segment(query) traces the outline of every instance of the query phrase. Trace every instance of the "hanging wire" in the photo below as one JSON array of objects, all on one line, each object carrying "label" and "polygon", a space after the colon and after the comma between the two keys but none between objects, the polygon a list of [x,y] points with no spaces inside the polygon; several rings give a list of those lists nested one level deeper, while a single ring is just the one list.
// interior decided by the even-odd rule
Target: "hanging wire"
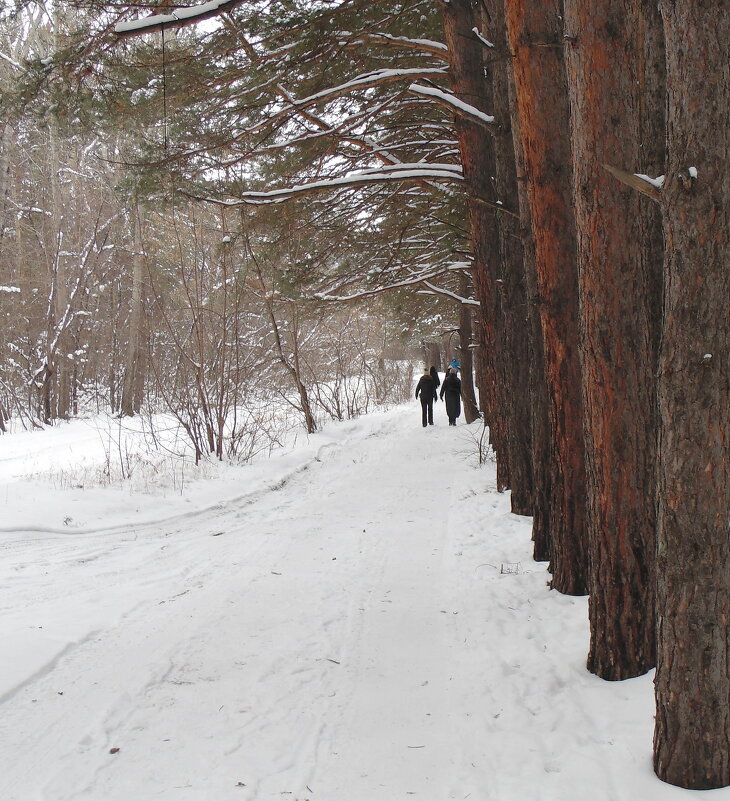
[{"label": "hanging wire", "polygon": [[162,83],[163,105],[163,136],[164,150],[168,151],[167,109],[166,94],[166,59],[165,36],[165,29],[163,24],[161,28],[162,40]]}]

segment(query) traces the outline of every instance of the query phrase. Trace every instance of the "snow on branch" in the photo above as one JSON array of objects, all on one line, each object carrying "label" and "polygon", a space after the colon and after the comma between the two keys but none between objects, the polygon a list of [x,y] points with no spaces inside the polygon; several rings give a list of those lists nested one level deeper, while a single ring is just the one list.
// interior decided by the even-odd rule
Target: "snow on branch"
[{"label": "snow on branch", "polygon": [[368,33],[360,36],[353,43],[354,45],[367,40],[400,46],[426,54],[433,55],[445,60],[448,58],[448,49],[445,44],[437,41],[425,39],[415,39],[377,32],[375,33]]},{"label": "snow on branch", "polygon": [[310,105],[333,96],[340,96],[354,89],[367,88],[401,80],[405,78],[418,77],[426,77],[444,75],[448,71],[444,68],[414,68],[392,69],[383,68],[362,74],[343,84],[322,91],[299,100],[292,100],[292,105],[297,106]]},{"label": "snow on branch", "polygon": [[472,120],[476,120],[484,124],[491,125],[494,121],[494,116],[486,114],[475,107],[461,100],[454,95],[434,87],[425,86],[418,84],[412,84],[409,88],[410,92],[416,94],[432,98],[445,105],[461,117]]},{"label": "snow on branch", "polygon": [[[332,290],[325,292],[319,292],[314,296],[320,300],[338,301],[344,303],[388,292],[394,289],[401,289],[408,286],[417,286],[447,273],[471,269],[471,263],[467,261],[458,261],[436,267],[423,268],[423,272],[416,273],[411,271],[411,274],[401,280],[383,284],[369,289],[363,289],[348,295],[335,295]],[[342,284],[339,289],[346,285]]]},{"label": "snow on branch", "polygon": [[477,27],[473,27],[472,31],[480,42],[487,48],[493,48],[496,46],[492,42],[487,39],[482,35]]},{"label": "snow on branch", "polygon": [[663,184],[663,176],[657,179],[654,179],[642,174],[634,173],[630,173],[618,168],[612,166],[608,164],[603,164],[604,168],[614,176],[619,181],[658,202],[660,201],[660,195]]},{"label": "snow on branch", "polygon": [[9,56],[4,53],[0,51],[0,59],[5,61],[18,70],[25,71],[24,67],[16,61]]},{"label": "snow on branch", "polygon": [[[355,175],[376,175],[387,172],[396,173],[404,170],[408,172],[415,170],[422,170],[435,171],[439,176],[445,173],[450,173],[455,174],[455,177],[460,178],[462,174],[462,169],[461,165],[450,163],[428,163],[424,162],[408,163],[398,161],[394,164],[382,165],[376,167],[363,169]],[[432,172],[429,177],[434,177],[434,173]]]},{"label": "snow on branch", "polygon": [[183,27],[225,13],[240,4],[243,0],[211,0],[209,2],[199,5],[177,9],[168,14],[157,14],[133,21],[120,23],[115,26],[115,33],[121,37],[139,35],[160,30],[165,27]]},{"label": "snow on branch", "polygon": [[255,134],[267,129],[278,121],[286,118],[293,112],[301,113],[301,110],[318,104],[322,102],[345,96],[354,90],[366,89],[417,77],[430,77],[443,76],[447,72],[446,68],[408,68],[406,69],[382,69],[360,75],[343,84],[328,88],[317,93],[297,100],[293,99],[289,100],[286,106],[247,131],[248,134]]},{"label": "snow on branch", "polygon": [[412,275],[402,280],[353,293],[349,295],[334,295],[329,292],[316,293],[315,298],[328,301],[349,302],[401,288],[425,284],[430,280],[449,272],[468,269],[472,266],[469,262],[455,262],[432,270],[427,273]]},{"label": "snow on branch", "polygon": [[433,180],[462,181],[461,167],[453,164],[412,164],[400,163],[391,166],[385,165],[379,168],[373,168],[341,177],[267,191],[253,191],[243,192],[234,200],[221,200],[213,198],[196,198],[226,206],[235,206],[278,202],[291,199],[295,196],[328,190],[344,189],[389,181],[418,180],[428,179]]},{"label": "snow on branch", "polygon": [[480,306],[480,302],[476,299],[463,297],[453,292],[442,287],[437,286],[428,281],[424,280],[422,283],[430,291],[420,291],[419,294],[438,294],[446,296],[456,301],[461,304],[467,305]]}]

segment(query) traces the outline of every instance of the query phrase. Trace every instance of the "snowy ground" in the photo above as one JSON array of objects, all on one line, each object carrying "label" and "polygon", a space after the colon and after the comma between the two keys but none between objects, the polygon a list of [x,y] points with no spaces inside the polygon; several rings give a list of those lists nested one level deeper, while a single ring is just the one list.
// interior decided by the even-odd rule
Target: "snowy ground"
[{"label": "snowy ground", "polygon": [[[4,801],[373,801],[471,799],[478,801],[684,801],[697,794],[659,783],[651,771],[653,693],[651,676],[610,685],[586,673],[587,603],[548,590],[545,566],[531,561],[530,520],[509,514],[509,498],[494,491],[494,467],[476,465],[475,430],[448,427],[441,407],[434,428],[421,429],[419,404],[414,403],[338,425],[247,467],[209,469],[206,479],[192,482],[191,471],[132,485],[101,487],[89,480],[110,457],[98,424],[77,422],[48,432],[0,436],[0,799]],[[730,789],[702,794],[729,801]]]}]

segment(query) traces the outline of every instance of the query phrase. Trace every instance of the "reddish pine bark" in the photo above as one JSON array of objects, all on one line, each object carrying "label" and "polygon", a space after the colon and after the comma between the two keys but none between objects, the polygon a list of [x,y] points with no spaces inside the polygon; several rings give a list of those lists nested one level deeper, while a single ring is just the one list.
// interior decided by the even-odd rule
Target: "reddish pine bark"
[{"label": "reddish pine bark", "polygon": [[539,309],[544,346],[546,376],[548,388],[551,453],[549,484],[552,491],[550,517],[552,587],[568,594],[584,594],[587,590],[587,551],[585,539],[585,477],[580,370],[578,348],[578,299],[575,228],[572,210],[568,101],[562,50],[562,24],[556,7],[536,0],[510,0],[505,9],[509,44],[513,54],[516,108],[519,116],[523,160],[532,221]]},{"label": "reddish pine bark", "polygon": [[730,84],[727,43],[730,39],[730,6],[719,0],[697,0],[691,4],[664,0],[660,4],[666,38],[668,103],[668,163],[662,201],[666,247],[663,327],[659,375],[659,411],[660,417],[658,514],[656,723],[654,749],[655,771],[662,780],[690,789],[709,789],[730,785],[730,425],[730,181],[727,158],[730,147]]},{"label": "reddish pine bark", "polygon": [[662,247],[659,208],[654,202],[618,182],[604,167],[606,163],[631,171],[658,174],[664,164],[648,164],[643,146],[662,139],[662,108],[652,109],[647,91],[647,74],[657,81],[659,69],[644,67],[649,62],[663,63],[662,48],[647,49],[647,26],[660,30],[659,12],[640,0],[565,0],[566,31],[572,43],[565,48],[571,111],[574,189],[581,307],[581,356],[585,426],[587,507],[586,528],[591,556],[589,614],[592,635],[587,668],[607,681],[640,676],[655,665],[654,588],[656,415],[656,344],[659,327]]},{"label": "reddish pine bark", "polygon": [[[551,552],[550,539],[550,511],[552,504],[552,495],[550,486],[551,442],[549,423],[547,386],[542,329],[540,321],[534,241],[532,235],[531,213],[527,191],[526,170],[524,162],[519,115],[517,111],[513,73],[510,61],[506,71],[510,124],[515,162],[519,213],[519,236],[522,252],[526,300],[527,334],[530,354],[528,376],[529,386],[528,390],[531,442],[532,481],[533,485],[532,520],[533,557],[537,561],[549,561]],[[494,16],[497,25],[504,24],[504,4],[501,0]]]},{"label": "reddish pine bark", "polygon": [[498,216],[500,256],[499,306],[502,336],[499,352],[505,417],[507,421],[506,442],[508,453],[512,513],[532,516],[534,507],[530,389],[530,368],[531,354],[525,278],[525,267],[520,220],[516,164],[509,103],[509,59],[504,57],[508,51],[504,18],[504,0],[488,0],[478,6],[477,21],[482,32],[495,47],[483,47],[482,53],[486,71],[492,82],[493,113],[496,121],[493,134],[496,160],[495,183],[496,193],[506,211]]},{"label": "reddish pine bark", "polygon": [[[480,402],[490,429],[490,439],[497,455],[498,487],[503,489],[509,484],[497,369],[497,354],[498,348],[496,283],[499,269],[498,230],[496,211],[496,197],[492,178],[496,169],[492,136],[482,123],[457,116],[455,124],[466,185],[474,266],[472,271],[475,294],[480,303],[477,325],[478,354],[477,359]],[[449,61],[452,87],[458,98],[489,115],[489,88],[483,74],[481,45],[473,33],[474,19],[469,0],[455,0],[443,6],[444,35],[449,51]]]}]

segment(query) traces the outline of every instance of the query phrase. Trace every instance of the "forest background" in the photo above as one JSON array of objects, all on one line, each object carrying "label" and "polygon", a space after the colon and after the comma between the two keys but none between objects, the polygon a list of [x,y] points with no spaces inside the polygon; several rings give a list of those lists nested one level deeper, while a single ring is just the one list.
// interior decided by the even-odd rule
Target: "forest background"
[{"label": "forest background", "polygon": [[171,410],[188,434],[196,457],[244,456],[275,435],[266,423],[273,397],[297,410],[309,432],[323,413],[340,418],[407,395],[412,385],[398,362],[439,337],[458,347],[464,373],[467,420],[477,416],[470,355],[502,489],[510,489],[513,512],[532,515],[535,559],[548,561],[555,591],[589,595],[591,638],[587,669],[610,681],[656,669],[655,771],[669,783],[701,789],[730,785],[730,553],[730,299],[728,195],[730,10],[722,0],[692,3],[464,0],[445,2],[214,2],[180,11],[166,1],[154,6],[87,2],[17,4],[3,9],[0,247],[0,428],[16,420],[43,427],[92,405],[125,415],[139,414],[146,404]]}]

